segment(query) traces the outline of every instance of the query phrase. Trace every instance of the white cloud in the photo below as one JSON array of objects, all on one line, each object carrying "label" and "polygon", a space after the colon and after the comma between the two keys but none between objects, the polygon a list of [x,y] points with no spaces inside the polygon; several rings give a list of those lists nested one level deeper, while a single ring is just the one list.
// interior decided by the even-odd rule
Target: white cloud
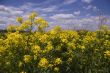
[{"label": "white cloud", "polygon": [[99,9],[95,6],[93,6],[93,11],[97,11]]},{"label": "white cloud", "polygon": [[61,19],[59,20],[66,19],[71,19],[75,17],[73,14],[56,14],[52,16],[49,18],[58,20]]},{"label": "white cloud", "polygon": [[[50,23],[51,25],[49,26],[55,26],[57,24],[58,26],[58,24],[64,28],[65,29],[85,29],[94,30],[98,29],[99,20],[99,16],[91,16],[83,18],[80,18],[80,19],[76,17],[72,17],[74,16],[70,14],[67,16],[64,14],[56,14],[56,15],[49,17],[54,20],[54,21]],[[105,23],[108,25],[109,22]],[[69,19],[68,20],[68,18],[69,18]]]},{"label": "white cloud", "polygon": [[76,11],[75,10],[74,15],[80,15],[80,11]]},{"label": "white cloud", "polygon": [[23,11],[17,8],[9,6],[9,7],[2,5],[0,5],[0,15],[3,15],[1,14],[6,15],[11,15],[9,16],[14,15],[19,15],[23,13]]},{"label": "white cloud", "polygon": [[[14,7],[2,5],[0,5],[0,18],[3,18],[1,19],[0,20],[0,26],[3,25],[3,27],[7,26],[9,24],[16,24],[15,20],[16,16],[20,15],[24,17],[25,18],[27,18],[30,13],[32,10],[37,11],[41,14],[39,15],[46,17],[48,19],[53,20],[49,22],[51,23],[49,24],[54,24],[51,26],[58,24],[65,28],[70,28],[68,29],[77,28],[86,28],[93,29],[97,28],[98,22],[99,21],[97,16],[91,17],[90,17],[88,13],[87,17],[88,15],[88,18],[82,18],[78,19],[75,15],[80,15],[81,12],[79,11],[75,11],[74,14],[70,14],[62,13],[65,11],[61,11],[63,12],[59,14],[54,14],[54,15],[49,17],[48,14],[49,12],[53,12],[57,10],[58,12],[59,6],[54,6],[56,5],[43,7],[41,6],[42,7],[38,6],[34,5],[36,4],[27,3],[19,7]],[[98,8],[96,7],[91,5],[87,5],[89,6],[85,8],[89,9],[93,9],[95,10]],[[68,4],[74,3],[74,0],[66,0],[65,2]],[[106,23],[110,23],[110,22],[108,22]],[[66,2],[67,1],[69,2]]]},{"label": "white cloud", "polygon": [[24,11],[20,10],[19,8],[10,6],[0,5],[0,19],[1,17],[0,21],[0,25],[3,25],[0,27],[4,26],[2,27],[6,26],[5,27],[9,24],[15,24],[15,22],[16,16],[21,15],[23,15]]},{"label": "white cloud", "polygon": [[36,3],[32,3],[28,2],[24,4],[19,7],[21,10],[26,10],[38,5],[40,4]]},{"label": "white cloud", "polygon": [[92,2],[92,0],[82,0],[82,2],[88,3],[88,4]]},{"label": "white cloud", "polygon": [[44,12],[52,12],[56,10],[57,10],[58,7],[56,6],[52,6],[44,8],[40,8],[38,9]]},{"label": "white cloud", "polygon": [[88,14],[86,14],[87,17],[91,15],[89,12]]},{"label": "white cloud", "polygon": [[57,9],[57,6],[55,6],[47,7],[49,6],[45,7],[40,7],[38,6],[37,8],[36,4],[30,3],[25,3],[25,4],[18,7],[14,7],[10,6],[0,5],[0,19],[1,17],[0,22],[0,27],[4,27],[3,28],[10,24],[17,24],[16,21],[16,17],[19,16],[23,16],[24,19],[27,19],[29,14],[30,14],[30,11],[31,13],[34,9],[34,11],[38,11],[40,14],[41,12],[41,16],[47,17],[47,14],[43,15],[42,14],[45,13],[52,12]]},{"label": "white cloud", "polygon": [[83,8],[88,10],[93,8],[93,6],[91,5],[86,6],[88,7],[83,7]]},{"label": "white cloud", "polygon": [[78,0],[64,0],[64,3],[62,4],[71,4],[76,2]]},{"label": "white cloud", "polygon": [[[48,12],[52,12],[52,11],[56,10],[57,7],[55,6],[47,7],[41,8],[43,7],[38,7],[34,4],[30,3],[25,3],[25,4],[18,7],[9,6],[1,5],[0,6],[0,18],[3,18],[1,19],[0,20],[0,25],[8,26],[6,25],[11,24],[15,24],[16,22],[16,17],[19,16],[23,16],[24,19],[26,19],[30,13],[31,12],[34,10],[40,12],[41,13],[45,12],[44,13]],[[34,8],[33,10],[33,6],[35,6]],[[36,8],[35,9],[35,7],[36,7]]]},{"label": "white cloud", "polygon": [[84,6],[83,8],[87,10],[91,10],[90,9],[93,11],[97,11],[99,9],[97,7],[92,5],[88,5],[87,7]]}]

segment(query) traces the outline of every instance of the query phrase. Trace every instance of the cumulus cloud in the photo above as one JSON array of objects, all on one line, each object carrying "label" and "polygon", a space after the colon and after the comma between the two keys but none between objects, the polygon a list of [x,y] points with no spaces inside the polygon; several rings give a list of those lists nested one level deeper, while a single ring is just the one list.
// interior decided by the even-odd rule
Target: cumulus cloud
[{"label": "cumulus cloud", "polygon": [[[26,19],[32,10],[33,11],[38,11],[36,12],[40,13],[40,15],[46,18],[48,19],[46,20],[49,20],[50,27],[54,27],[54,26],[59,24],[60,25],[64,28],[67,29],[65,28],[72,29],[76,29],[76,28],[78,29],[83,28],[81,29],[85,28],[88,29],[86,28],[91,29],[96,29],[99,21],[97,16],[93,16],[93,17],[89,14],[85,15],[89,17],[88,18],[84,17],[85,18],[77,18],[76,16],[81,14],[81,12],[80,11],[76,11],[72,14],[73,13],[65,13],[65,10],[67,9],[60,9],[59,11],[59,6],[55,5],[45,6],[46,7],[40,6],[38,5],[40,4],[29,3],[25,3],[25,4],[18,7],[14,7],[10,6],[0,5],[0,27],[3,26],[3,28],[7,26],[9,24],[16,24],[15,19],[17,18],[15,17],[19,15],[24,16],[22,17]],[[64,2],[64,6],[66,4],[71,4],[76,2],[78,0],[65,0]],[[98,8],[94,6],[89,4],[87,7],[83,7],[86,9],[91,9],[95,10]],[[93,0],[82,0],[85,1],[87,3],[89,3]],[[46,2],[45,2],[43,3],[48,3]],[[66,10],[69,11],[69,10],[70,9]],[[108,22],[106,23],[110,23],[110,22]],[[63,5],[62,3],[61,5]]]},{"label": "cumulus cloud", "polygon": [[84,9],[89,10],[91,9],[93,11],[97,11],[99,9],[97,7],[92,5],[87,5],[89,6],[84,7],[86,6],[83,7]]},{"label": "cumulus cloud", "polygon": [[71,19],[75,17],[73,14],[56,14],[52,16],[49,18],[59,20],[59,19],[63,20],[61,19]]},{"label": "cumulus cloud", "polygon": [[9,7],[2,5],[0,5],[0,13],[2,14],[15,15],[19,15],[23,13],[23,11],[17,8],[9,6]]},{"label": "cumulus cloud", "polygon": [[55,8],[55,6],[48,8],[50,7],[46,8],[43,8],[35,6],[37,5],[33,3],[26,3],[18,7],[10,6],[0,5],[0,19],[1,17],[0,22],[1,25],[5,25],[5,26],[12,23],[13,25],[15,23],[17,15],[18,16],[22,16],[26,19],[28,17],[28,13],[29,15],[31,11],[32,12],[34,9],[33,8],[34,6],[37,7],[36,10],[34,11],[45,12],[50,12],[54,10]]},{"label": "cumulus cloud", "polygon": [[[50,17],[50,18],[54,20],[54,21],[50,23],[51,25],[49,26],[55,26],[57,24],[58,26],[58,24],[65,29],[83,29],[94,30],[98,29],[99,21],[100,23],[99,16],[91,16],[83,18],[72,17],[74,16],[71,14],[57,14]],[[107,23],[108,23],[108,22],[107,21]]]},{"label": "cumulus cloud", "polygon": [[4,29],[10,24],[17,24],[15,22],[15,18],[11,17],[6,17],[0,16],[1,20],[0,18],[0,29]]},{"label": "cumulus cloud", "polygon": [[93,11],[97,11],[99,9],[95,6],[93,6]]},{"label": "cumulus cloud", "polygon": [[64,0],[64,3],[62,4],[71,4],[76,2],[78,0]]},{"label": "cumulus cloud", "polygon": [[89,12],[88,14],[86,14],[87,17],[91,15]]},{"label": "cumulus cloud", "polygon": [[44,12],[52,12],[56,10],[57,10],[58,7],[56,6],[52,6],[43,8],[36,9]]},{"label": "cumulus cloud", "polygon": [[41,13],[41,16],[47,17],[47,14],[43,14],[45,13],[52,12],[57,9],[57,6],[53,6],[47,7],[49,6],[45,7],[40,7],[36,5],[38,4],[30,3],[26,3],[18,7],[9,6],[1,5],[0,6],[0,19],[1,17],[0,22],[0,26],[3,26],[3,28],[7,26],[9,24],[17,24],[16,21],[16,17],[19,16],[23,16],[24,19],[27,19],[29,14],[30,14],[30,12],[34,11],[38,11],[38,13]]},{"label": "cumulus cloud", "polygon": [[0,29],[3,29],[7,27],[7,25],[12,24],[16,24],[15,20],[17,16],[22,15],[23,15],[24,11],[19,8],[10,6],[0,5],[0,19],[1,17],[0,22],[0,26],[1,28]]},{"label": "cumulus cloud", "polygon": [[92,0],[82,0],[82,2],[87,3],[88,3],[88,4],[92,2]]},{"label": "cumulus cloud", "polygon": [[92,5],[88,5],[88,6],[85,7],[85,5],[83,8],[88,10],[94,7]]},{"label": "cumulus cloud", "polygon": [[76,11],[75,10],[74,15],[80,15],[80,11]]}]

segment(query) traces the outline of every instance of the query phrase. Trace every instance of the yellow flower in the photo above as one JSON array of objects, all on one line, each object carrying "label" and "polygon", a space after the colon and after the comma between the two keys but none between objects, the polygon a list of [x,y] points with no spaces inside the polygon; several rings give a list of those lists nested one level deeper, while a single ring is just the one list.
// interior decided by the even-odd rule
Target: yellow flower
[{"label": "yellow flower", "polygon": [[32,25],[32,21],[30,20],[26,20],[26,21],[22,23],[25,25]]},{"label": "yellow flower", "polygon": [[56,48],[57,51],[61,51],[61,45],[58,45]]},{"label": "yellow flower", "polygon": [[36,12],[32,12],[29,17],[29,19],[34,19],[38,14]]},{"label": "yellow flower", "polygon": [[85,44],[86,42],[87,44],[95,40],[95,37],[91,36],[87,36],[89,35],[85,36],[83,40]]},{"label": "yellow flower", "polygon": [[20,30],[23,30],[29,28],[29,25],[24,22],[25,23],[23,23],[16,29]]},{"label": "yellow flower", "polygon": [[83,45],[79,48],[84,49],[85,49],[85,46]]},{"label": "yellow flower", "polygon": [[63,64],[62,63],[62,62],[61,58],[56,58],[55,61],[55,65]]},{"label": "yellow flower", "polygon": [[17,45],[17,44],[21,44],[23,42],[23,38],[21,34],[18,32],[14,32],[16,33],[11,33],[7,34],[7,39],[5,40],[7,44],[12,44],[13,43]]},{"label": "yellow flower", "polygon": [[34,20],[34,22],[36,25],[41,24],[43,23],[41,22],[45,20],[41,17],[37,18],[39,19]]},{"label": "yellow flower", "polygon": [[4,41],[5,40],[0,38],[0,45],[2,45]]},{"label": "yellow flower", "polygon": [[76,45],[73,43],[68,43],[68,48],[70,49],[74,49],[72,50],[76,49]]},{"label": "yellow flower", "polygon": [[41,30],[48,26],[48,22],[44,19],[40,17],[41,18],[39,18],[35,20],[34,21],[35,24],[40,26],[37,27],[39,28],[37,29]]},{"label": "yellow flower", "polygon": [[4,53],[6,50],[6,48],[2,46],[0,46],[0,53]]},{"label": "yellow flower", "polygon": [[51,64],[49,64],[49,67],[52,68],[54,66]]},{"label": "yellow flower", "polygon": [[29,55],[24,55],[24,59],[23,59],[25,63],[27,63],[31,61],[32,57]]},{"label": "yellow flower", "polygon": [[109,52],[108,50],[104,52],[104,55],[110,57],[110,50]]},{"label": "yellow flower", "polygon": [[6,62],[7,65],[10,65],[10,62]]},{"label": "yellow flower", "polygon": [[9,25],[7,28],[8,31],[12,31],[16,29],[17,26],[15,25]]},{"label": "yellow flower", "polygon": [[48,52],[52,50],[53,47],[51,42],[48,42],[46,48],[46,49]]},{"label": "yellow flower", "polygon": [[54,31],[59,32],[62,30],[61,26],[55,26],[53,29]]},{"label": "yellow flower", "polygon": [[48,60],[45,58],[41,58],[41,60],[39,62],[38,66],[40,67],[47,68],[48,66]]},{"label": "yellow flower", "polygon": [[67,62],[70,63],[72,62],[72,58],[68,58]]},{"label": "yellow flower", "polygon": [[48,22],[46,20],[42,20],[41,24],[45,26],[45,27],[48,26]]},{"label": "yellow flower", "polygon": [[64,43],[67,43],[69,41],[66,39],[62,39],[60,40]]},{"label": "yellow flower", "polygon": [[18,65],[20,67],[24,64],[20,61]]},{"label": "yellow flower", "polygon": [[105,40],[104,42],[104,46],[109,47],[110,47],[110,41],[109,40]]},{"label": "yellow flower", "polygon": [[23,18],[21,17],[17,17],[16,20],[17,22],[22,23],[23,22]]},{"label": "yellow flower", "polygon": [[32,47],[32,51],[37,55],[41,50],[40,46],[36,45]]},{"label": "yellow flower", "polygon": [[94,48],[95,52],[99,51],[100,50],[96,48],[95,50]]},{"label": "yellow flower", "polygon": [[65,33],[68,33],[70,38],[73,38],[78,39],[79,37],[79,36],[77,31],[69,30]]},{"label": "yellow flower", "polygon": [[61,33],[60,36],[61,39],[67,39],[68,37],[67,33]]},{"label": "yellow flower", "polygon": [[42,43],[46,42],[46,41],[48,37],[48,35],[46,34],[42,35],[41,35],[39,39]]},{"label": "yellow flower", "polygon": [[57,32],[55,30],[51,30],[50,33],[50,34],[55,35]]},{"label": "yellow flower", "polygon": [[22,71],[19,73],[26,73],[28,72]]},{"label": "yellow flower", "polygon": [[55,72],[58,72],[60,70],[58,69],[60,68],[56,67],[54,69]]}]

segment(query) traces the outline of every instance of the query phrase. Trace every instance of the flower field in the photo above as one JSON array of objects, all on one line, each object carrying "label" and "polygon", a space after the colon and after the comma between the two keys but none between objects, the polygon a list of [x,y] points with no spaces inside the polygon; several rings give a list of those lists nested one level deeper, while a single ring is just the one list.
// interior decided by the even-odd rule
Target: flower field
[{"label": "flower field", "polygon": [[[17,19],[17,23],[18,21],[20,25],[18,26],[10,25],[7,29],[8,32],[6,33],[1,33],[0,36],[0,73],[110,73],[110,30],[105,26],[104,25],[102,29],[96,31],[80,30],[63,30],[61,27],[57,26],[54,28],[48,31],[45,31],[45,27],[46,28],[49,26],[47,21],[45,19],[37,17],[37,14],[33,12],[34,13],[30,14],[29,19],[25,20],[24,21],[22,17],[18,17]],[[34,26],[36,26],[36,30],[34,31],[32,30]]]}]

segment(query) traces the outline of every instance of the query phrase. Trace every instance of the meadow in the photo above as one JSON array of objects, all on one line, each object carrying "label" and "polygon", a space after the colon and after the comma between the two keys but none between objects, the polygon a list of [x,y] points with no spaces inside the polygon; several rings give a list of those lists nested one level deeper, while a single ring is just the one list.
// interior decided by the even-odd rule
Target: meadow
[{"label": "meadow", "polygon": [[[0,36],[0,73],[110,73],[110,30],[106,27],[108,26],[101,26],[103,27],[99,30],[94,31],[84,30],[65,30],[63,29],[59,26],[57,26],[52,29],[48,31],[45,31],[46,28],[49,27],[48,22],[44,19],[40,17],[36,18],[37,17],[37,13],[34,12],[30,14],[28,19],[24,21],[22,17],[19,17],[16,19],[17,21],[20,25],[11,25],[8,27],[7,28],[7,33],[1,33]],[[36,30],[34,31],[33,32],[33,27],[36,26]]]}]

